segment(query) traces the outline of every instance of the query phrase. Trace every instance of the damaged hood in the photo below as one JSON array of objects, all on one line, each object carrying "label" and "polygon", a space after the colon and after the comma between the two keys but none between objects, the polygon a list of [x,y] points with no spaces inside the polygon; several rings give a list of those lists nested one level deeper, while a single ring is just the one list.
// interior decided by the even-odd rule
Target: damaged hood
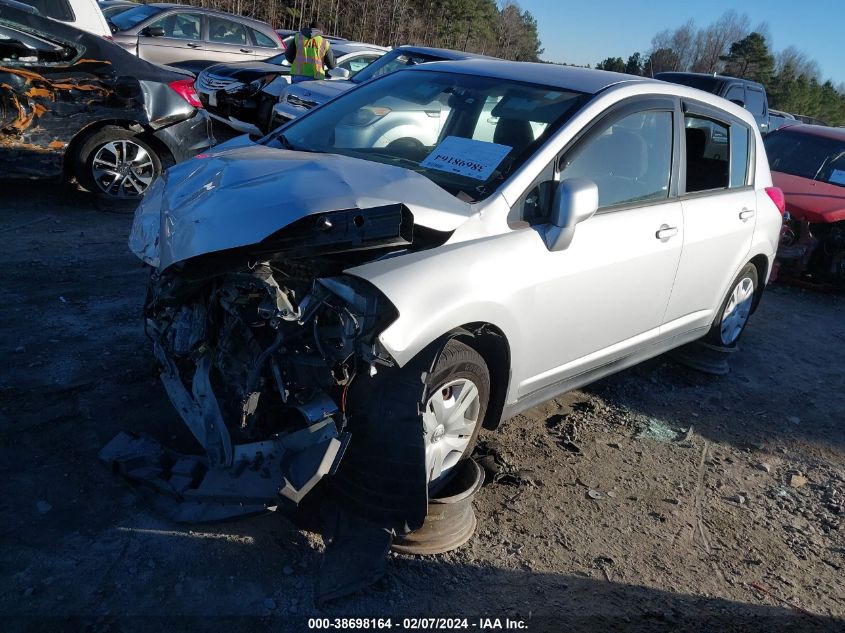
[{"label": "damaged hood", "polygon": [[473,209],[420,174],[402,168],[344,156],[284,150],[251,143],[247,137],[239,137],[210,153],[169,169],[150,189],[136,212],[129,240],[130,249],[148,265],[164,269],[177,262],[208,253],[256,244],[302,217],[332,211],[373,208],[398,203],[404,204],[413,214],[415,224],[439,231],[453,231],[473,214]]}]

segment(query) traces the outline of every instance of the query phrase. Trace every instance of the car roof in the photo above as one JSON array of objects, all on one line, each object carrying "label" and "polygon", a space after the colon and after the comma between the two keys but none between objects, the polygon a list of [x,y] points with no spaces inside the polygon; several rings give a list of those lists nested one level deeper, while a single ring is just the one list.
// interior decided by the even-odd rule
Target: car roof
[{"label": "car roof", "polygon": [[392,49],[440,57],[444,60],[459,60],[475,58],[480,58],[495,59],[495,58],[473,53],[448,49],[410,45],[403,45]]},{"label": "car roof", "polygon": [[832,139],[845,142],[845,128],[837,128],[825,126],[799,123],[782,126],[776,132],[786,131],[793,132]]},{"label": "car roof", "polygon": [[667,71],[655,74],[655,80],[672,81],[673,79],[686,77],[697,79],[714,86],[729,82],[745,84],[763,88],[763,84],[751,80],[734,77],[715,74],[688,72]]},{"label": "car roof", "polygon": [[340,42],[331,42],[331,48],[336,54],[345,55],[354,53],[372,51],[372,52],[383,53],[389,50],[388,48],[360,42],[352,42],[342,41]]},{"label": "car roof", "polygon": [[181,8],[210,15],[223,16],[243,22],[269,27],[267,23],[260,20],[222,11],[180,3],[163,3],[153,2],[146,5],[166,9]]},{"label": "car roof", "polygon": [[434,62],[413,67],[411,70],[443,71],[520,81],[594,94],[612,85],[624,82],[630,82],[659,84],[657,81],[632,75],[571,66],[531,62],[519,62],[500,60],[489,58],[473,58],[457,61]]}]

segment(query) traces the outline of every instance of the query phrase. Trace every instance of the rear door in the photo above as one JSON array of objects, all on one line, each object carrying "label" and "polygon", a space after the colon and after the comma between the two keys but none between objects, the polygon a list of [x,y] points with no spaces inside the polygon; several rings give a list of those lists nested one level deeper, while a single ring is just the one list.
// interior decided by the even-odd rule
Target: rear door
[{"label": "rear door", "polygon": [[249,61],[257,58],[256,48],[253,44],[249,34],[249,27],[238,21],[221,16],[207,15],[207,33],[205,45],[206,49],[203,59],[224,62],[230,62]]},{"label": "rear door", "polygon": [[[169,64],[204,58],[203,53],[204,44],[202,40],[203,14],[184,11],[174,11],[152,21],[141,30],[138,41],[139,56],[148,61],[159,64]],[[164,32],[163,36],[145,35],[149,29],[161,28]]]},{"label": "rear door", "polygon": [[682,161],[682,202],[684,230],[683,249],[674,286],[664,320],[664,332],[682,331],[710,324],[736,272],[747,260],[755,225],[756,199],[752,176],[754,133],[749,127],[719,110],[692,103],[685,103]]},{"label": "rear door", "polygon": [[282,52],[281,44],[276,40],[256,29],[251,27],[246,27],[253,43],[252,54],[255,59],[265,60]]}]

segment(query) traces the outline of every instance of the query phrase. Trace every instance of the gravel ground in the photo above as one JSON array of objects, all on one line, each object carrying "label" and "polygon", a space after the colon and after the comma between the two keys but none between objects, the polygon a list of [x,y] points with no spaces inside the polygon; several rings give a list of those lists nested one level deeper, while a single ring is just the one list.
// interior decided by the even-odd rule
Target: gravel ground
[{"label": "gravel ground", "polygon": [[778,286],[770,288],[732,360],[732,374],[718,379],[688,370],[663,357],[540,406],[505,423],[499,432],[482,435],[483,445],[506,477],[481,489],[475,507],[480,526],[472,540],[459,551],[436,557],[391,556],[388,575],[373,588],[318,611],[311,595],[323,545],[318,534],[300,530],[282,516],[269,514],[223,524],[188,527],[163,520],[126,484],[97,462],[96,452],[120,430],[147,431],[167,444],[189,442],[159,383],[140,317],[146,273],[125,246],[132,215],[48,183],[0,182],[2,252],[0,298],[0,481],[0,614],[3,630],[180,631],[308,630],[308,617],[391,617],[395,629],[409,616],[467,617],[469,629],[485,630],[483,618],[521,620],[532,631],[663,631],[845,631],[845,423],[845,325],[842,298]]}]

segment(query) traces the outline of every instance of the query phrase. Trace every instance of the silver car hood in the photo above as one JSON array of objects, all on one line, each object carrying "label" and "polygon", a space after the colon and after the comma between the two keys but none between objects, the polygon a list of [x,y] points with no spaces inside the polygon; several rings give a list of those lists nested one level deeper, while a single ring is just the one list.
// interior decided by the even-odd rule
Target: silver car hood
[{"label": "silver car hood", "polygon": [[288,90],[288,94],[293,94],[302,99],[322,104],[355,86],[350,80],[332,80],[310,81],[291,84]]},{"label": "silver car hood", "polygon": [[153,184],[136,211],[129,241],[130,248],[141,260],[154,267],[164,269],[175,263],[203,254],[256,244],[300,218],[313,214],[352,209],[365,209],[401,203],[412,212],[415,224],[439,231],[453,231],[474,213],[473,209],[423,176],[407,169],[344,156],[281,150],[253,143],[245,136],[234,139],[202,157],[172,167]]}]

